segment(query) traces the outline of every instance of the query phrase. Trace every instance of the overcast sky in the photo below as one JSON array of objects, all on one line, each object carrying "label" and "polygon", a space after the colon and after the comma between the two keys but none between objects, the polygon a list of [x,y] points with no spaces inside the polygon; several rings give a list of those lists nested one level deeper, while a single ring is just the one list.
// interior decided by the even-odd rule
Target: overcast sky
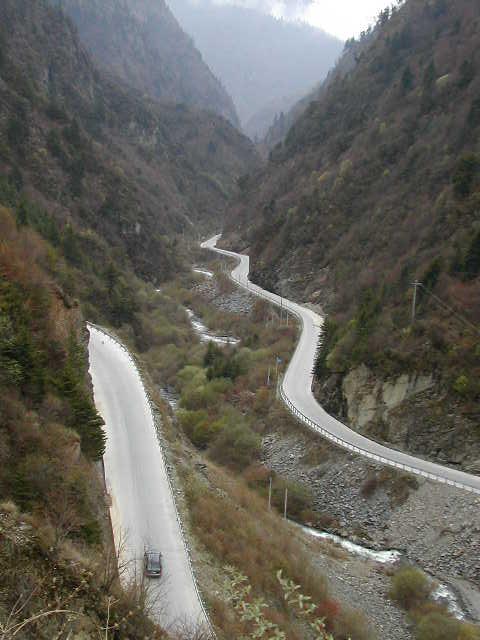
[{"label": "overcast sky", "polygon": [[[330,33],[344,40],[353,36],[358,36],[361,31],[367,28],[382,9],[391,4],[392,0],[212,0],[218,4],[235,4],[258,9],[276,16],[292,20],[301,19]],[[202,0],[195,0],[201,4]]]},{"label": "overcast sky", "polygon": [[368,27],[373,21],[380,11],[390,4],[387,0],[313,0],[315,1],[304,5],[303,19],[313,25],[322,28],[328,32],[341,38],[346,39],[352,36],[358,36],[360,32]]}]

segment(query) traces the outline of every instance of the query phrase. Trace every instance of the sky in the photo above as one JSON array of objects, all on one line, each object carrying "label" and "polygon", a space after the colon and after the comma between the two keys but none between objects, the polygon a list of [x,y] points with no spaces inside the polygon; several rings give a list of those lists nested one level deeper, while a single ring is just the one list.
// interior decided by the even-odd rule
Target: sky
[{"label": "sky", "polygon": [[[312,25],[320,28],[344,40],[353,36],[357,36],[372,23],[380,11],[390,4],[387,0],[316,0],[312,2],[296,3],[298,8],[296,18],[301,18]],[[280,9],[278,17],[289,18],[288,14]]]},{"label": "sky", "polygon": [[266,13],[289,20],[303,20],[312,25],[320,28],[344,40],[353,36],[357,36],[372,23],[380,11],[392,3],[388,0],[213,0],[219,4],[228,3],[258,9]]}]

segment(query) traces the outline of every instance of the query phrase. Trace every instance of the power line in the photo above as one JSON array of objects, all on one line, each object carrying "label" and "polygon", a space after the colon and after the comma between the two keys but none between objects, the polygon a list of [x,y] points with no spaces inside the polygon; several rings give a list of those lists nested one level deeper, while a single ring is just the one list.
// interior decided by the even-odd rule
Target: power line
[{"label": "power line", "polygon": [[418,285],[441,306],[455,316],[461,321],[468,327],[480,335],[480,328],[475,325],[449,305],[442,300],[430,290],[429,290],[420,282],[415,282],[415,292]]}]

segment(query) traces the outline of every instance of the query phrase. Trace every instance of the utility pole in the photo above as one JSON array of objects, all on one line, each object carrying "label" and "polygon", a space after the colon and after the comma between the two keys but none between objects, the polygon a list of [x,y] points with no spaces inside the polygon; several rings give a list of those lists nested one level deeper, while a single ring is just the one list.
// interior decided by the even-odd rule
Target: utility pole
[{"label": "utility pole", "polygon": [[412,285],[414,288],[413,298],[412,305],[412,316],[411,320],[412,324],[414,323],[416,314],[417,291],[417,287],[422,286],[422,283],[416,280]]},{"label": "utility pole", "polygon": [[268,505],[268,509],[270,512],[271,508],[272,488],[272,478],[270,475],[269,484],[269,488]]},{"label": "utility pole", "polygon": [[286,486],[285,490],[284,509],[284,519],[287,519],[287,511],[288,493],[288,489]]},{"label": "utility pole", "polygon": [[270,376],[271,368],[269,364],[268,368],[267,377],[267,385],[269,388],[270,384]]}]

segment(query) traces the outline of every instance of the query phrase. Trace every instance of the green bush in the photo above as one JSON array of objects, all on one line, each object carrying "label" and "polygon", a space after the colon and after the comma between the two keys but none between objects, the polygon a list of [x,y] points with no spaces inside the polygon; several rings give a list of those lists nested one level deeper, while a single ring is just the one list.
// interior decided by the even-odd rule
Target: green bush
[{"label": "green bush", "polygon": [[409,610],[413,609],[426,602],[430,595],[432,590],[432,585],[424,573],[416,568],[410,567],[406,567],[398,571],[392,578],[392,586],[389,594],[392,599],[397,601],[404,609]]},{"label": "green bush", "polygon": [[245,422],[238,422],[234,424],[229,421],[224,421],[224,427],[213,442],[210,448],[210,455],[212,459],[221,464],[237,469],[242,469],[259,459],[261,450],[261,443],[260,439]]},{"label": "green bush", "polygon": [[453,390],[460,395],[464,396],[468,395],[470,387],[470,382],[467,376],[463,375],[459,375],[456,379],[453,384]]},{"label": "green bush", "polygon": [[461,157],[457,165],[453,178],[453,183],[455,195],[459,198],[465,198],[470,194],[475,177],[480,167],[480,162],[479,157],[474,154],[469,154]]},{"label": "green bush", "polygon": [[181,410],[178,414],[181,426],[194,445],[202,449],[207,447],[212,440],[224,426],[218,421],[213,421],[205,410],[189,411]]},{"label": "green bush", "polygon": [[459,636],[460,624],[455,620],[439,612],[434,612],[427,615],[421,619],[418,625],[416,634],[417,640],[457,640]]},{"label": "green bush", "polygon": [[208,384],[204,384],[197,387],[190,385],[182,391],[181,398],[181,404],[183,408],[193,411],[210,407],[213,405],[218,395],[212,387]]},{"label": "green bush", "polygon": [[311,494],[305,485],[295,482],[290,481],[282,482],[279,477],[274,484],[272,499],[273,505],[282,513],[284,508],[285,488],[288,488],[288,494],[287,507],[288,517],[295,519],[301,519],[302,514],[307,510],[311,509],[313,500]]}]

